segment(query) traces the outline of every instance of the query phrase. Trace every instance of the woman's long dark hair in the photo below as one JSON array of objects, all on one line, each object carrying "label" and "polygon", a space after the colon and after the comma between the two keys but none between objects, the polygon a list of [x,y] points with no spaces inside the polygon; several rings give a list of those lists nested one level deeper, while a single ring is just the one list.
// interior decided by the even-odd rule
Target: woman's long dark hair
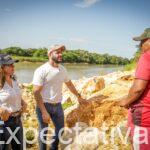
[{"label": "woman's long dark hair", "polygon": [[[1,66],[0,68],[0,88],[1,90],[4,86],[6,79],[4,71]],[[16,76],[14,75],[12,75],[11,78],[15,81],[16,80]]]},{"label": "woman's long dark hair", "polygon": [[4,85],[6,80],[5,75],[5,74],[2,68],[0,68],[0,89],[2,89]]}]

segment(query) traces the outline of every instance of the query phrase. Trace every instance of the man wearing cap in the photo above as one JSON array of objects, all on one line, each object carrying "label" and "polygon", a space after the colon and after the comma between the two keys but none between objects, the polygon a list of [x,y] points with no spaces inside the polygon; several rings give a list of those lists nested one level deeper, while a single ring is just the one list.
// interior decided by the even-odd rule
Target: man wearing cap
[{"label": "man wearing cap", "polygon": [[126,107],[129,107],[128,114],[128,124],[130,128],[131,126],[131,134],[133,146],[134,149],[139,150],[149,150],[150,148],[150,28],[147,28],[141,36],[133,38],[136,41],[140,41],[141,55],[138,62],[135,74],[135,78],[133,84],[130,89],[127,97],[123,98],[119,100],[118,105]]},{"label": "man wearing cap", "polygon": [[[49,61],[44,64],[35,70],[33,80],[34,90],[34,94],[37,104],[36,111],[39,124],[39,142],[40,150],[45,150],[46,146],[45,142],[41,141],[41,137],[43,136],[42,129],[46,128],[51,119],[55,127],[55,136],[53,136],[53,142],[51,145],[51,150],[57,150],[58,148],[59,139],[58,136],[60,129],[64,127],[64,114],[61,103],[62,99],[62,87],[63,83],[65,83],[72,93],[77,97],[80,104],[85,103],[87,102],[83,99],[82,99],[80,95],[75,88],[68,76],[66,70],[63,66],[58,63],[62,63],[62,53],[65,49],[65,45],[53,45],[48,51],[48,53]],[[45,131],[44,134],[47,134],[47,131]],[[46,141],[46,136],[44,138]]]}]

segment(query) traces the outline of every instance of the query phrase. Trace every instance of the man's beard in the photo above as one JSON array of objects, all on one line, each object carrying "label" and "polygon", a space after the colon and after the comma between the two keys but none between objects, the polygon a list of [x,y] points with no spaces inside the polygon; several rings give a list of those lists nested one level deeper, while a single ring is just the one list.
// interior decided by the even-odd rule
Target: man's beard
[{"label": "man's beard", "polygon": [[52,60],[57,64],[61,63],[63,61],[61,60],[59,61],[56,57],[52,57]]}]

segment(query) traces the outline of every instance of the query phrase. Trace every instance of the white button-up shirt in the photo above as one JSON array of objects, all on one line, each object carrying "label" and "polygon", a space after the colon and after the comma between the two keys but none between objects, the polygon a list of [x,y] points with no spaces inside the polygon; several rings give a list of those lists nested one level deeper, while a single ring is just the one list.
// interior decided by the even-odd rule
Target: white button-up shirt
[{"label": "white button-up shirt", "polygon": [[0,91],[0,107],[7,109],[10,112],[15,112],[20,110],[21,108],[21,91],[19,87],[17,82],[13,80],[12,81],[12,87],[6,82],[5,82],[4,86]]}]

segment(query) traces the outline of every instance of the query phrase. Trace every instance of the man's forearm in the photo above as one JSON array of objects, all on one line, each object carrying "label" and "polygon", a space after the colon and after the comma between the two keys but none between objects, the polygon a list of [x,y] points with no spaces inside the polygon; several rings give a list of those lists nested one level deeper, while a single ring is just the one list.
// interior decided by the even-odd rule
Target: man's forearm
[{"label": "man's forearm", "polygon": [[66,84],[69,89],[75,96],[79,97],[80,95],[71,81],[70,82]]},{"label": "man's forearm", "polygon": [[71,87],[69,88],[72,93],[76,96],[78,97],[79,95],[78,91],[74,88],[76,87],[69,86]]},{"label": "man's forearm", "polygon": [[41,112],[44,112],[46,109],[44,105],[42,97],[40,93],[41,92],[34,92],[34,96],[38,107],[40,108]]},{"label": "man's forearm", "polygon": [[143,92],[143,90],[137,90],[133,88],[131,88],[129,92],[127,97],[123,98],[122,101],[124,102],[124,106],[128,106],[135,101],[137,101],[139,99]]}]

